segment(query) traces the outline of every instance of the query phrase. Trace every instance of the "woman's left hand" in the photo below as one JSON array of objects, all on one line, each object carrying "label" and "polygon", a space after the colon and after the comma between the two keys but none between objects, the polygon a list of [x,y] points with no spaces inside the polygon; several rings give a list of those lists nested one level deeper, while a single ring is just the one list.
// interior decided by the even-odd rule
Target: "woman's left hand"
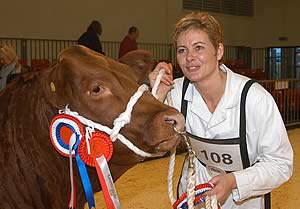
[{"label": "woman's left hand", "polygon": [[236,188],[236,183],[235,176],[232,173],[228,174],[218,175],[212,178],[209,182],[213,184],[214,184],[214,188],[213,188],[205,193],[206,195],[211,196],[216,195],[218,201],[221,205],[225,203],[225,202],[231,193],[232,191],[232,189]]}]

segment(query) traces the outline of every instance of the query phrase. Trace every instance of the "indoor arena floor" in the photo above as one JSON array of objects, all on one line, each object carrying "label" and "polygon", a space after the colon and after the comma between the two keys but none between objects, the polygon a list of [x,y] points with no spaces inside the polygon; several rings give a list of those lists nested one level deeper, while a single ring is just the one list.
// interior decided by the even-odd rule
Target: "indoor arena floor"
[{"label": "indoor arena floor", "polygon": [[[167,182],[168,169],[169,161],[169,157],[153,160],[144,162],[134,167],[125,173],[115,184],[121,205],[121,209],[172,209],[168,199]],[[288,131],[289,136],[294,150],[294,172],[292,178],[286,183],[271,193],[271,209],[295,209],[300,207],[300,155],[300,129],[293,129]],[[177,155],[176,158],[174,175],[173,179],[174,187],[175,187],[179,177],[184,155]],[[105,202],[104,203],[102,192],[100,192],[95,195],[97,209],[106,209]],[[88,209],[87,205],[85,208]]]}]

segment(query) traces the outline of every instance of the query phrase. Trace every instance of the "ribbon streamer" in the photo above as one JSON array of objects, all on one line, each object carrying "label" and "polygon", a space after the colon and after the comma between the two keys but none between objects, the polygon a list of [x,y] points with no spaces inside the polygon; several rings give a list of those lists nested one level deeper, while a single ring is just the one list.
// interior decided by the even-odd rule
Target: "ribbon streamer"
[{"label": "ribbon streamer", "polygon": [[120,207],[120,203],[114,184],[109,168],[107,164],[106,158],[102,155],[102,156],[95,159],[96,163],[96,168],[98,176],[99,179],[102,187],[103,193],[106,203],[108,209],[119,209]]}]

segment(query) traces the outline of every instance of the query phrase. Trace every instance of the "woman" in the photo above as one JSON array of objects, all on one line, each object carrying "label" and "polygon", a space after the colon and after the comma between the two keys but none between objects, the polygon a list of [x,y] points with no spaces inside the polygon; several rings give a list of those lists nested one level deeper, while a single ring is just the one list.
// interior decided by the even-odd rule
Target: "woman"
[{"label": "woman", "polygon": [[[180,20],[176,26],[174,36],[177,57],[177,61],[183,72],[184,76],[173,81],[172,72],[172,66],[166,63],[159,63],[149,77],[152,87],[158,72],[164,68],[166,72],[162,79],[157,92],[159,99],[163,101],[169,92],[174,107],[183,112],[186,118],[186,129],[190,136],[192,146],[198,158],[193,161],[196,166],[196,185],[210,181],[215,187],[206,193],[210,196],[216,195],[222,209],[237,208],[257,209],[264,208],[264,194],[268,193],[288,180],[292,176],[293,162],[293,151],[289,141],[287,133],[279,111],[272,97],[260,84],[247,82],[251,79],[235,73],[225,66],[222,62],[224,50],[222,29],[215,18],[206,13],[191,13]],[[187,163],[185,162],[180,179],[179,190],[180,195],[186,191],[187,184],[186,180],[187,170]]]}]

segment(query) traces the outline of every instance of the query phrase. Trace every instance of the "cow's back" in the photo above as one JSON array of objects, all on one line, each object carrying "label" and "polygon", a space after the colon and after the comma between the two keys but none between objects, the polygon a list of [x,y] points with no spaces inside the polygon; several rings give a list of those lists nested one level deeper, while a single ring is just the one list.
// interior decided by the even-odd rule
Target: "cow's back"
[{"label": "cow's back", "polygon": [[[46,208],[60,208],[62,203],[67,204],[69,196],[69,181],[68,177],[69,171],[68,161],[60,156],[53,147],[49,139],[49,118],[53,117],[56,110],[49,105],[43,92],[43,80],[36,77],[44,77],[40,74],[29,73],[23,77],[19,78],[10,85],[0,95],[0,167],[0,177],[1,181],[0,192],[0,207],[5,209],[16,208],[32,209],[33,207],[37,209]],[[58,192],[58,188],[60,193],[65,194],[64,196],[52,195]],[[55,197],[55,201],[52,201],[51,197]]]}]

